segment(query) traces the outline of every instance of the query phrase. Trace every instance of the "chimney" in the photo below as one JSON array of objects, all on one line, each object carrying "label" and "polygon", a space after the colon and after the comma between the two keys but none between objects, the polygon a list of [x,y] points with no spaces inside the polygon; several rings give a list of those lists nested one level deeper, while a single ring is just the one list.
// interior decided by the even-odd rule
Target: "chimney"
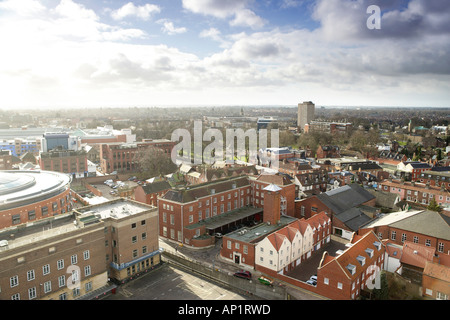
[{"label": "chimney", "polygon": [[280,210],[280,192],[282,189],[274,184],[271,184],[263,189],[265,191],[264,198],[263,221],[264,223],[268,223],[272,225],[277,224],[280,220],[281,215]]}]

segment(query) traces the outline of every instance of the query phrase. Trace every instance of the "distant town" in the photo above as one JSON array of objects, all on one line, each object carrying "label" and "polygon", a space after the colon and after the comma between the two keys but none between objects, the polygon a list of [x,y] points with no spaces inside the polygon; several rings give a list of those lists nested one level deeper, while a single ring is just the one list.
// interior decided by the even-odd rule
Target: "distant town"
[{"label": "distant town", "polygon": [[[448,300],[450,296],[450,116],[449,108],[343,107],[317,106],[313,101],[300,101],[291,106],[245,106],[82,108],[76,109],[0,110],[0,300],[62,300],[133,299],[140,293],[145,300],[156,298],[131,288],[144,283],[149,293],[157,281],[152,282],[152,274],[162,284],[170,272],[185,272],[225,288],[245,299],[294,300]],[[213,164],[175,163],[172,156],[179,141],[172,135],[178,128],[194,133],[194,123],[201,123],[203,131],[214,128],[225,135],[227,130],[278,130],[278,144],[258,145],[257,159],[233,153],[233,161],[217,160]],[[157,291],[168,297],[177,290]],[[199,155],[193,147],[189,154],[193,158]]]}]

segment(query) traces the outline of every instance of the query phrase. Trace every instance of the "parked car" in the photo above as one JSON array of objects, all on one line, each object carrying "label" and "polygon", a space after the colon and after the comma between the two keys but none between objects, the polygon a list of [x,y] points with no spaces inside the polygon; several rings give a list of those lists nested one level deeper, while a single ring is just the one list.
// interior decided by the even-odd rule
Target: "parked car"
[{"label": "parked car", "polygon": [[317,282],[313,280],[310,279],[306,281],[306,283],[312,285],[312,286],[316,286]]},{"label": "parked car", "polygon": [[250,280],[252,276],[250,272],[248,271],[247,271],[241,270],[243,271],[239,271],[235,273],[234,274],[235,277],[242,278],[248,280]]},{"label": "parked car", "polygon": [[317,275],[314,275],[310,277],[310,280],[316,281],[317,283]]},{"label": "parked car", "polygon": [[273,286],[273,279],[269,278],[270,277],[260,276],[258,279],[260,283],[264,284],[265,285]]},{"label": "parked car", "polygon": [[215,237],[217,238],[221,238],[224,236],[220,233],[215,233]]}]

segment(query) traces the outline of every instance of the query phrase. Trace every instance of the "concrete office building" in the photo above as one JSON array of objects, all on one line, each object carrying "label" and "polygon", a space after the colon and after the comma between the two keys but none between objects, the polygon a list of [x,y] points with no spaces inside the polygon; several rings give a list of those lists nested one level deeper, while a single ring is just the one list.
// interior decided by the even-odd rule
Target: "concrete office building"
[{"label": "concrete office building", "polygon": [[310,123],[314,119],[315,113],[315,104],[310,101],[305,101],[307,102],[299,103],[298,106],[298,116],[297,125],[301,130],[305,130],[305,125]]}]

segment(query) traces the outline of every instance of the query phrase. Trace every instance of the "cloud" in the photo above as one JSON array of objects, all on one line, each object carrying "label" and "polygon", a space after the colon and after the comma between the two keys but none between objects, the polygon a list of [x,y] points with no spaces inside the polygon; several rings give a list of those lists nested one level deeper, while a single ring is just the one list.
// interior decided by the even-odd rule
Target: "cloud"
[{"label": "cloud", "polygon": [[163,25],[163,26],[161,30],[165,33],[169,35],[181,34],[187,32],[187,29],[184,27],[180,27],[176,28],[172,22],[165,19],[161,19],[163,20],[159,20],[158,23],[162,23]]},{"label": "cloud", "polygon": [[254,1],[248,0],[226,0],[228,1],[220,0],[182,0],[183,7],[195,13],[200,14],[213,16],[222,19],[234,18],[228,22],[232,26],[239,26],[250,27],[254,29],[260,28],[267,24],[265,20],[257,15],[247,7]]},{"label": "cloud", "polygon": [[142,6],[137,6],[130,2],[118,9],[111,12],[111,17],[116,20],[122,20],[129,17],[136,17],[145,21],[149,20],[152,15],[156,13],[160,13],[161,10],[159,6],[152,4],[146,4]]}]

